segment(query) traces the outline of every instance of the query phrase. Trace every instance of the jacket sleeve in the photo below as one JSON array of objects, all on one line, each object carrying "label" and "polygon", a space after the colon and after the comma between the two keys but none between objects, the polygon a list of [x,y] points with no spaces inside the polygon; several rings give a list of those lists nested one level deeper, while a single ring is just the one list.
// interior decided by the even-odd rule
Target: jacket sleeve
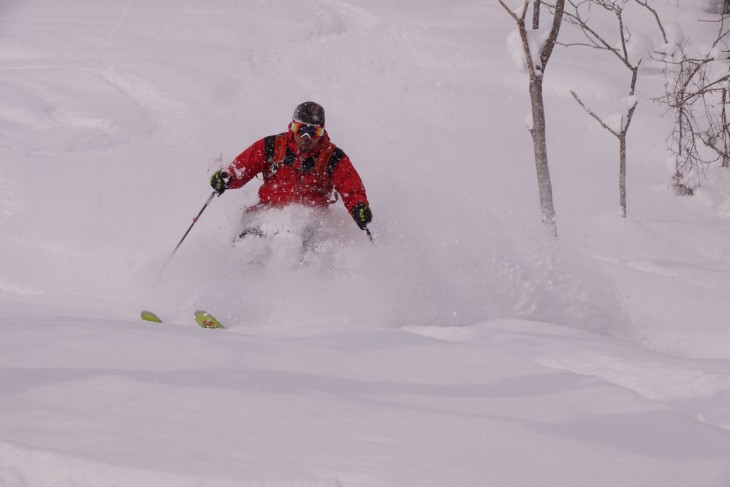
[{"label": "jacket sleeve", "polygon": [[265,169],[265,139],[260,139],[236,157],[228,167],[228,171],[231,175],[231,180],[229,184],[229,189],[234,189],[242,187],[254,177]]},{"label": "jacket sleeve", "polygon": [[366,192],[362,180],[352,164],[348,156],[343,154],[341,159],[337,163],[332,172],[332,179],[335,190],[341,195],[344,204],[348,211],[351,211],[353,206],[360,203],[368,204]]}]

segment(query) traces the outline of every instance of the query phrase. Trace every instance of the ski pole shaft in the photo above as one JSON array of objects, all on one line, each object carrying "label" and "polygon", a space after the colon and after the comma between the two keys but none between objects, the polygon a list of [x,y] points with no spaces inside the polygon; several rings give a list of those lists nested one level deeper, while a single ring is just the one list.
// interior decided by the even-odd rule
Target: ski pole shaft
[{"label": "ski pole shaft", "polygon": [[160,275],[163,272],[183,242],[192,229],[195,224],[216,195],[220,195],[217,191],[213,191],[199,212],[194,218],[192,223],[167,259],[160,271]]},{"label": "ski pole shaft", "polygon": [[372,244],[373,242],[374,244],[374,238],[369,229],[367,228],[365,228],[365,230]]}]

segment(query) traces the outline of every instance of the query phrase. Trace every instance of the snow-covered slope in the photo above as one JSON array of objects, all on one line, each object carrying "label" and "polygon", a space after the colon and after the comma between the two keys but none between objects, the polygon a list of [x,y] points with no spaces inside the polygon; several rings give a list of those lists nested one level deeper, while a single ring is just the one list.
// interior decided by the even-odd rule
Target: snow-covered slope
[{"label": "snow-covered slope", "polygon": [[[497,2],[431,0],[399,2],[379,0],[93,2],[82,0],[5,0],[0,25],[0,485],[404,486],[485,485],[726,486],[730,480],[730,335],[727,330],[730,241],[727,175],[720,174],[694,199],[678,199],[667,191],[665,140],[669,122],[650,100],[662,86],[661,71],[647,62],[639,86],[639,107],[629,141],[629,220],[618,218],[617,144],[569,98],[574,88],[598,110],[617,111],[626,81],[620,68],[592,52],[557,50],[546,79],[551,165],[561,241],[547,239],[540,225],[531,143],[523,124],[529,109],[524,76],[514,65],[506,41],[514,26]],[[210,193],[208,175],[258,138],[284,130],[295,105],[310,98],[326,106],[329,135],[348,153],[365,181],[375,217],[373,246],[338,203],[323,219],[334,234],[300,267],[281,259],[262,267],[247,265],[252,249],[231,245],[243,208],[256,202],[256,184],[215,199],[161,277],[158,271]],[[682,22],[687,37],[702,36],[700,1],[657,2],[668,19]],[[231,328],[215,332],[194,326],[190,313],[199,307],[215,312]],[[138,321],[141,308],[152,308],[167,322],[160,325]],[[281,224],[301,217],[293,209],[272,216]]]}]

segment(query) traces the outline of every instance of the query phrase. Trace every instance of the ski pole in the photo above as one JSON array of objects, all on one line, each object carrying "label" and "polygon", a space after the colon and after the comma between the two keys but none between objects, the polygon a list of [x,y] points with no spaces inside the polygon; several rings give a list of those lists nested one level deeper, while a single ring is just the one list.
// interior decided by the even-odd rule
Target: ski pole
[{"label": "ski pole", "polygon": [[163,272],[175,254],[202,214],[211,202],[215,196],[220,194],[216,191],[211,193],[211,194],[195,218],[194,218],[192,223],[185,233],[181,239],[160,270],[159,275]]},{"label": "ski pole", "polygon": [[374,245],[374,238],[371,233],[369,229],[366,226],[364,230],[365,230],[372,244],[373,243]]}]

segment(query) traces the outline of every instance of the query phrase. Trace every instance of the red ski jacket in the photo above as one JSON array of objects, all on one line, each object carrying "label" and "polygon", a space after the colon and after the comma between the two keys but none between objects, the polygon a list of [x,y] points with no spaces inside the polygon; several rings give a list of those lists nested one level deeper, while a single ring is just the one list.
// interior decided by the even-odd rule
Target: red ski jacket
[{"label": "red ski jacket", "polygon": [[313,206],[326,206],[332,202],[332,191],[336,190],[341,196],[344,204],[349,211],[358,203],[368,204],[366,193],[361,179],[348,157],[343,151],[332,144],[326,131],[315,148],[310,153],[301,153],[293,139],[293,133],[289,132],[266,137],[256,142],[235,158],[227,170],[231,174],[230,189],[240,188],[258,174],[262,174],[264,182],[258,192],[261,204],[278,206],[292,204],[301,204]]}]

